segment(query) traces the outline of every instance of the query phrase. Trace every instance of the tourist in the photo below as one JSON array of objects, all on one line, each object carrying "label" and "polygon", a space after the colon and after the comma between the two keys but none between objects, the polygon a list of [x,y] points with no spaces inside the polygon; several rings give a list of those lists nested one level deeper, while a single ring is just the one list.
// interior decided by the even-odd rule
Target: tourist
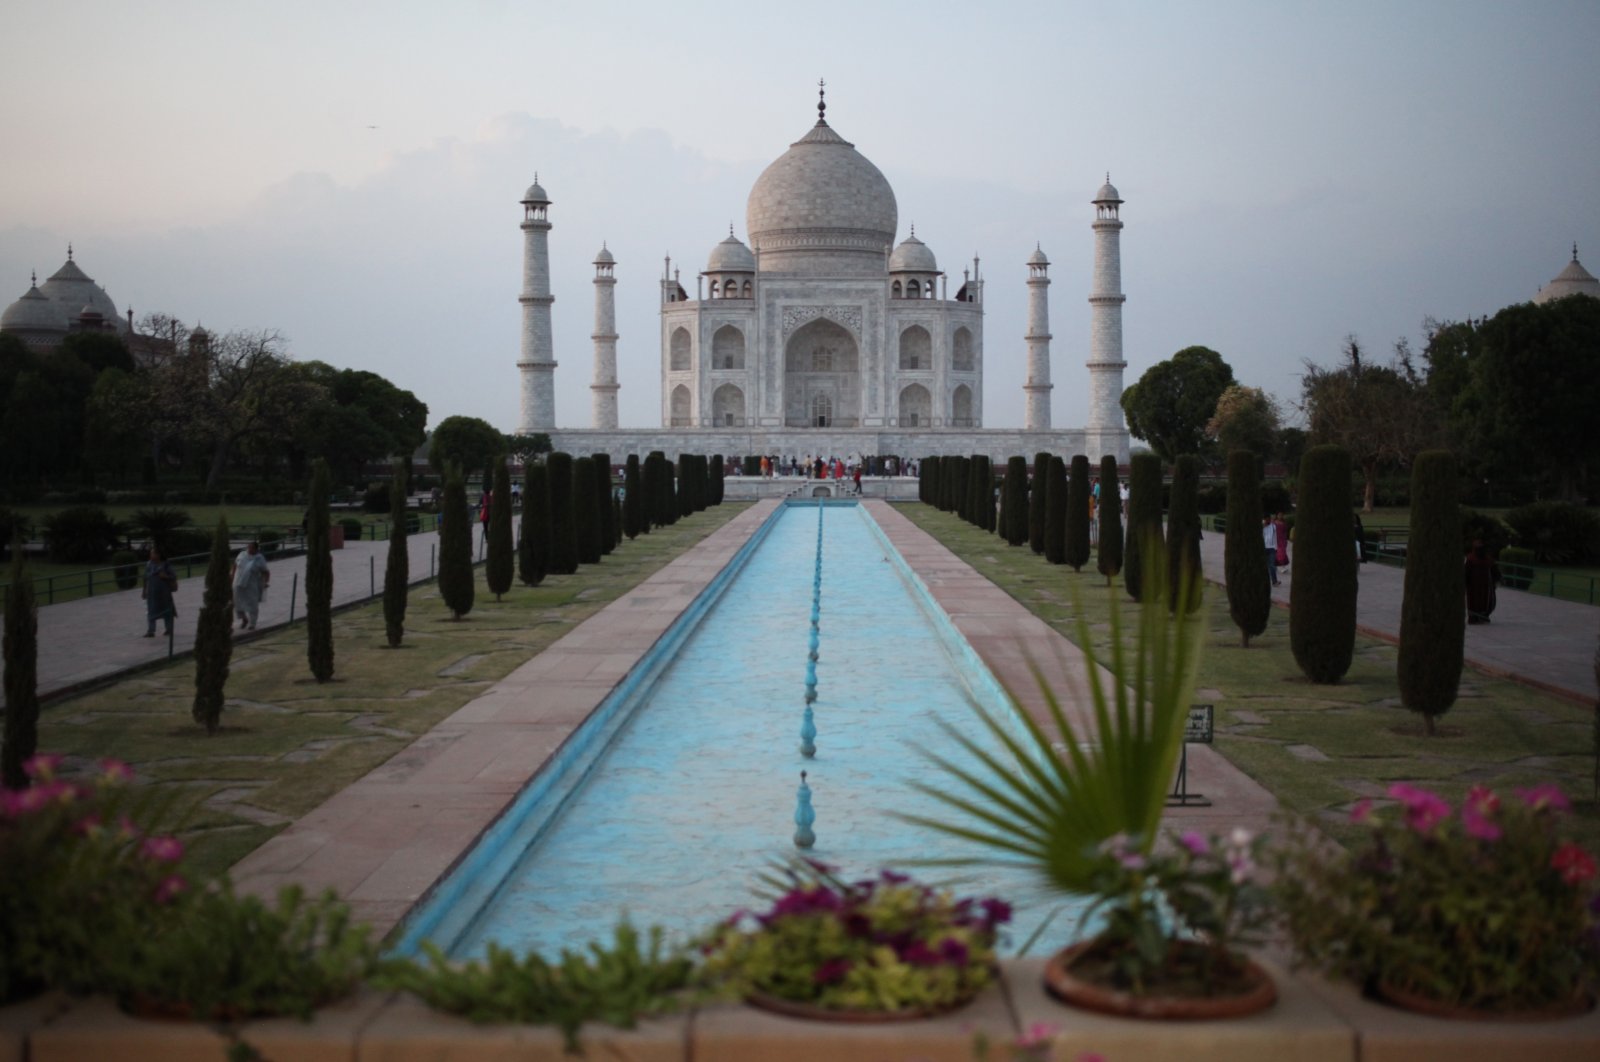
[{"label": "tourist", "polygon": [[1276,547],[1275,566],[1280,569],[1287,568],[1290,564],[1288,551],[1289,535],[1289,530],[1284,513],[1279,511],[1273,519],[1273,524],[1276,531]]},{"label": "tourist", "polygon": [[854,471],[853,478],[856,495],[861,495],[861,488],[862,472],[859,464]]},{"label": "tourist", "polygon": [[482,529],[482,543],[485,547],[488,541],[490,516],[493,494],[492,490],[485,490],[481,496],[478,517],[479,522]]},{"label": "tourist", "polygon": [[270,582],[270,571],[264,557],[260,552],[259,541],[252,540],[235,558],[232,571],[234,610],[240,621],[240,629],[255,629],[257,622],[258,611],[261,599]]},{"label": "tourist", "polygon": [[1364,530],[1359,513],[1353,513],[1353,526],[1356,555],[1361,564],[1367,561]]},{"label": "tourist", "polygon": [[1266,563],[1270,578],[1271,585],[1275,586],[1279,585],[1279,578],[1277,564],[1278,549],[1277,526],[1268,516],[1263,516],[1262,523],[1262,530],[1266,559]]},{"label": "tourist", "polygon": [[173,621],[176,615],[173,594],[177,588],[177,579],[174,569],[163,557],[159,549],[151,545],[145,572],[145,584],[142,597],[146,604],[147,628],[144,637],[154,637],[157,618],[164,620],[165,634],[170,638],[173,633]]},{"label": "tourist", "polygon": [[1484,541],[1480,538],[1474,540],[1465,560],[1465,579],[1467,618],[1469,624],[1484,624],[1490,622],[1490,616],[1497,604],[1496,586],[1501,580],[1501,573],[1497,563],[1488,553]]}]

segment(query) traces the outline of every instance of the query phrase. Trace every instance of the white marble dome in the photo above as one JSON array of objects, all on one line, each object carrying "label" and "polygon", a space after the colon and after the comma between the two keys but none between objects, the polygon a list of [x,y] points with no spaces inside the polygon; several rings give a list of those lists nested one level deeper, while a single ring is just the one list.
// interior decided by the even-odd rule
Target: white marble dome
[{"label": "white marble dome", "polygon": [[26,293],[8,307],[0,316],[0,331],[64,331],[65,327],[58,308],[33,284]]},{"label": "white marble dome", "polygon": [[1533,300],[1535,304],[1543,304],[1574,294],[1584,294],[1593,297],[1600,297],[1600,281],[1587,271],[1578,260],[1576,245],[1574,246],[1572,259],[1561,272],[1536,294]]},{"label": "white marble dome", "polygon": [[715,245],[709,257],[705,272],[710,273],[737,272],[755,272],[756,265],[753,253],[742,241],[731,233],[727,238]]},{"label": "white marble dome", "polygon": [[747,201],[747,230],[760,254],[762,271],[881,273],[898,224],[897,202],[890,184],[878,168],[820,119],[810,132],[766,168],[754,184]]},{"label": "white marble dome", "polygon": [[1050,262],[1040,246],[1036,245],[1036,251],[1030,254],[1025,264],[1029,266],[1048,266]]},{"label": "white marble dome", "polygon": [[929,247],[912,233],[895,249],[890,258],[889,269],[891,273],[903,272],[936,273],[938,269],[935,256]]},{"label": "white marble dome", "polygon": [[536,177],[534,183],[530,185],[521,201],[523,203],[538,203],[549,204],[550,202],[546,192],[538,182]]},{"label": "white marble dome", "polygon": [[1092,202],[1096,203],[1107,202],[1123,202],[1117,189],[1111,183],[1108,176],[1106,181],[1097,192]]},{"label": "white marble dome", "polygon": [[120,319],[117,308],[107,293],[79,268],[69,255],[69,259],[38,290],[54,304],[63,330],[68,327],[68,323],[85,309],[90,309],[101,314],[103,319],[111,321]]}]

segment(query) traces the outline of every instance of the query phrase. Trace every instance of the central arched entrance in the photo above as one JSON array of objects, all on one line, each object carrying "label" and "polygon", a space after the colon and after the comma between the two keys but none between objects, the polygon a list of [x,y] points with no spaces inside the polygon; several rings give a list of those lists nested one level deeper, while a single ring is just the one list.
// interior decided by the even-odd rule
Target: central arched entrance
[{"label": "central arched entrance", "polygon": [[799,329],[789,338],[785,351],[785,424],[791,427],[852,427],[859,424],[861,412],[861,377],[858,344],[849,331],[831,320],[819,317]]}]

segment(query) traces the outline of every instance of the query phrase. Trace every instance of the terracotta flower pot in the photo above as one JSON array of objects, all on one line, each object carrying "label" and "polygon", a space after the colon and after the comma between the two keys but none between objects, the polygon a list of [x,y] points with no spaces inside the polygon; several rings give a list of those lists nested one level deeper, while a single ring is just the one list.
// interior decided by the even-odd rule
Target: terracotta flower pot
[{"label": "terracotta flower pot", "polygon": [[1411,1012],[1445,1019],[1467,1021],[1524,1023],[1556,1020],[1585,1014],[1594,1008],[1594,997],[1581,993],[1576,994],[1570,999],[1537,1007],[1511,1011],[1497,1011],[1466,1007],[1440,1001],[1381,982],[1375,982],[1371,988],[1371,994],[1385,1003]]},{"label": "terracotta flower pot", "polygon": [[948,1006],[939,1008],[920,1008],[892,1011],[849,1010],[824,1007],[816,1004],[791,1000],[760,992],[751,992],[744,999],[749,1005],[776,1014],[808,1020],[850,1024],[865,1023],[891,1023],[917,1021],[950,1013],[971,1003],[977,993],[968,996]]},{"label": "terracotta flower pot", "polygon": [[1073,965],[1098,943],[1091,940],[1075,944],[1054,955],[1044,967],[1044,984],[1051,995],[1068,1005],[1118,1016],[1164,1020],[1214,1020],[1240,1017],[1256,1013],[1273,1005],[1276,1000],[1276,988],[1269,974],[1253,961],[1247,961],[1244,973],[1244,987],[1240,992],[1224,996],[1137,995],[1097,984],[1073,974]]}]

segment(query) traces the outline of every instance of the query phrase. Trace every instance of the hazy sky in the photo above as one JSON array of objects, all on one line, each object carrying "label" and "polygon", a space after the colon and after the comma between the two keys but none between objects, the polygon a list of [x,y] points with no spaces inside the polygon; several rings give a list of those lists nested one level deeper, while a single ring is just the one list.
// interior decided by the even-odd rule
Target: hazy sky
[{"label": "hazy sky", "polygon": [[815,81],[827,78],[830,123],[881,169],[896,190],[902,238],[912,222],[954,279],[977,253],[986,277],[985,425],[1021,425],[1026,258],[1037,240],[1050,256],[1055,425],[1084,423],[1093,194],[1108,170],[1123,196],[1126,381],[1191,343],[1220,350],[1241,380],[1293,400],[1303,359],[1330,361],[1349,332],[1383,352],[1401,335],[1419,341],[1423,317],[1463,318],[1527,299],[1568,261],[1574,240],[1591,271],[1600,273],[1600,0],[1181,3],[600,3],[408,3],[7,0],[0,84],[0,306],[61,265],[67,243],[123,310],[164,311],[214,329],[277,327],[299,357],[378,371],[427,401],[434,421],[461,412],[516,427],[522,193],[536,172],[550,194],[558,423],[589,426],[593,257],[604,239],[616,257],[622,426],[660,423],[658,283],[667,252],[691,282],[731,220],[742,239],[749,186],[815,120]]}]

